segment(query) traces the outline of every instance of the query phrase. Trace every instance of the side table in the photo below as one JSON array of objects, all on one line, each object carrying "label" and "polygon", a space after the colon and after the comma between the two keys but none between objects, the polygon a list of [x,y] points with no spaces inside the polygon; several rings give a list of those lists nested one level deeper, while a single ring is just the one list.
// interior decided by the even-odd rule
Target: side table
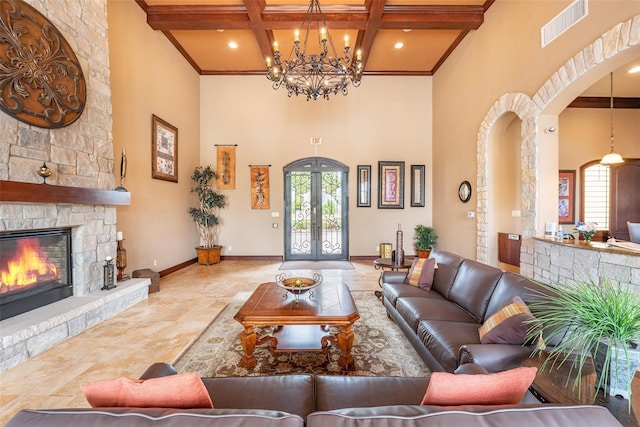
[{"label": "side table", "polygon": [[[378,281],[379,286],[382,287],[382,282],[383,272],[386,270],[394,271],[409,270],[412,264],[412,260],[407,260],[406,257],[402,264],[397,264],[390,258],[378,258],[373,261],[374,267],[377,270],[381,270],[381,272]],[[375,291],[375,295],[380,299],[382,295],[381,291]]]},{"label": "side table", "polygon": [[538,372],[530,388],[533,395],[539,400],[544,403],[575,404],[595,404],[606,407],[623,426],[640,426],[640,376],[637,372],[632,383],[631,408],[629,408],[629,400],[614,396],[607,396],[601,391],[596,391],[595,386],[597,381],[593,363],[588,363],[583,367],[582,374],[581,388],[574,387],[575,372],[570,375],[571,358],[559,366],[551,367],[550,362],[541,372],[541,366],[549,356],[545,353],[530,357],[524,361],[523,366],[532,366],[538,368]]}]

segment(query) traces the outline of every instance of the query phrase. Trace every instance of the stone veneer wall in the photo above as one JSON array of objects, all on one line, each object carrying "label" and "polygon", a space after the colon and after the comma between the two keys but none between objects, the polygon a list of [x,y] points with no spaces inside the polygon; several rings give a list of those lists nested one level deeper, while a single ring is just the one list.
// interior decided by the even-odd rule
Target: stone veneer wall
[{"label": "stone veneer wall", "polygon": [[[511,112],[516,113],[521,120],[521,175],[522,189],[521,214],[523,243],[520,257],[532,256],[526,250],[525,242],[538,234],[537,230],[539,211],[538,201],[540,196],[539,179],[539,156],[538,152],[539,136],[538,117],[555,97],[585,73],[603,62],[632,47],[640,44],[640,14],[627,21],[618,24],[606,32],[571,58],[551,76],[532,98],[523,93],[509,93],[504,95],[492,106],[482,122],[477,137],[477,220],[476,259],[481,262],[488,262],[488,249],[489,245],[488,224],[490,212],[488,210],[489,189],[487,184],[488,168],[488,149],[490,142],[490,130],[502,115]],[[530,272],[525,268],[522,273],[528,277]]]},{"label": "stone veneer wall", "polygon": [[[66,38],[79,60],[87,85],[87,102],[82,115],[73,124],[60,129],[48,130],[28,125],[0,112],[0,179],[21,182],[42,183],[42,179],[36,172],[45,161],[53,173],[46,184],[97,189],[114,189],[111,97],[107,27],[107,0],[25,0],[50,20]],[[103,263],[106,256],[116,256],[116,210],[114,206],[66,204],[22,203],[0,203],[0,231],[62,227],[72,227],[72,244],[74,296],[18,316],[3,320],[0,330],[0,373],[147,298],[150,279],[132,279],[118,284],[116,289],[103,292]]]},{"label": "stone veneer wall", "polygon": [[[107,33],[107,0],[26,0],[49,19],[66,38],[79,60],[87,83],[87,102],[83,113],[76,122],[64,128],[49,130],[25,124],[0,112],[0,180],[41,183],[42,179],[36,172],[45,161],[53,173],[46,183],[77,187],[103,189],[114,189],[111,97],[109,71],[109,49]],[[74,294],[84,295],[102,288],[102,263],[107,255],[115,257],[115,235],[116,211],[114,206],[0,203],[0,231],[60,227],[72,227]]]},{"label": "stone veneer wall", "polygon": [[525,268],[528,276],[545,283],[564,285],[586,280],[598,283],[603,279],[616,283],[630,286],[635,292],[640,293],[640,253],[632,253],[628,251],[595,247],[590,248],[583,245],[563,244],[553,241],[546,241],[542,239],[531,239],[522,251],[526,253],[521,262],[521,268]]}]

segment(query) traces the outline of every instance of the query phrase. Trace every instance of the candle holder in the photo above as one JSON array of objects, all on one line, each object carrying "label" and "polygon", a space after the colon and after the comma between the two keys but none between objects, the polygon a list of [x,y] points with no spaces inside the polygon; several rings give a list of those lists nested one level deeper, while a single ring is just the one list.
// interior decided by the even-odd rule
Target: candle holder
[{"label": "candle holder", "polygon": [[39,169],[37,173],[38,173],[39,177],[40,175],[43,179],[43,183],[46,184],[46,180],[52,173],[51,171],[46,164],[46,161]]},{"label": "candle holder", "polygon": [[112,289],[116,287],[115,280],[115,272],[112,258],[110,256],[105,259],[103,267],[103,285],[102,290],[108,290]]},{"label": "candle holder", "polygon": [[127,267],[127,259],[126,250],[123,245],[123,239],[121,240],[117,240],[117,247],[116,266],[118,270],[117,280],[118,282],[123,281],[129,280],[130,276],[124,273],[125,268]]}]

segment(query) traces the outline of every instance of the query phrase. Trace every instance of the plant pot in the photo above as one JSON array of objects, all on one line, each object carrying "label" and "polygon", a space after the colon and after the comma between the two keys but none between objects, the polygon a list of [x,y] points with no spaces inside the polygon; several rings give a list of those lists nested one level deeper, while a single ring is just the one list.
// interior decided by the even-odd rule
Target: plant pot
[{"label": "plant pot", "polygon": [[208,248],[200,246],[196,247],[198,258],[198,263],[204,265],[209,265],[216,264],[220,262],[220,257],[222,246],[218,245]]},{"label": "plant pot", "polygon": [[[624,348],[620,347],[611,347],[608,375],[601,387],[607,395],[614,396],[619,395],[626,399],[630,399],[631,391],[630,385],[640,362],[640,348],[627,348],[626,353]],[[609,343],[602,341],[596,351],[593,351],[593,359],[597,377],[596,387],[600,382],[605,364],[605,360]]]},{"label": "plant pot", "polygon": [[418,258],[428,258],[431,251],[431,249],[416,249],[417,254]]}]

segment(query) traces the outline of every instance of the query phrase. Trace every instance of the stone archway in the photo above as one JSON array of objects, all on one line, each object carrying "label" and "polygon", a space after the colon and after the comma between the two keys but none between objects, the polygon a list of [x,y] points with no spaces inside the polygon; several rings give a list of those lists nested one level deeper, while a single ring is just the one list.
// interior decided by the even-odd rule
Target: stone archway
[{"label": "stone archway", "polygon": [[[536,235],[538,230],[540,180],[539,171],[540,162],[539,153],[539,144],[540,138],[538,124],[542,112],[567,88],[593,68],[616,57],[634,47],[640,47],[640,14],[628,20],[620,23],[613,27],[572,57],[548,79],[532,98],[523,93],[507,93],[500,97],[493,105],[485,116],[478,132],[477,141],[478,158],[477,163],[477,219],[476,260],[486,263],[488,258],[488,223],[491,212],[488,212],[488,195],[491,190],[487,185],[488,163],[488,147],[491,128],[502,115],[511,112],[517,114],[522,121],[521,162],[522,186],[521,218],[523,239],[530,239]],[[532,277],[532,266],[524,266],[523,274]],[[523,253],[529,251],[524,241],[522,248]]]},{"label": "stone archway", "polygon": [[538,157],[536,151],[536,136],[537,120],[540,110],[527,95],[520,93],[509,93],[504,95],[494,104],[485,117],[479,130],[477,142],[478,159],[477,168],[478,173],[476,186],[477,190],[477,260],[486,263],[488,259],[488,251],[489,243],[488,228],[490,212],[488,212],[488,192],[492,190],[487,186],[488,166],[488,150],[490,131],[500,117],[512,111],[522,120],[521,137],[522,199],[522,228],[523,236],[530,239],[535,233],[536,202],[538,189],[537,176]]}]

